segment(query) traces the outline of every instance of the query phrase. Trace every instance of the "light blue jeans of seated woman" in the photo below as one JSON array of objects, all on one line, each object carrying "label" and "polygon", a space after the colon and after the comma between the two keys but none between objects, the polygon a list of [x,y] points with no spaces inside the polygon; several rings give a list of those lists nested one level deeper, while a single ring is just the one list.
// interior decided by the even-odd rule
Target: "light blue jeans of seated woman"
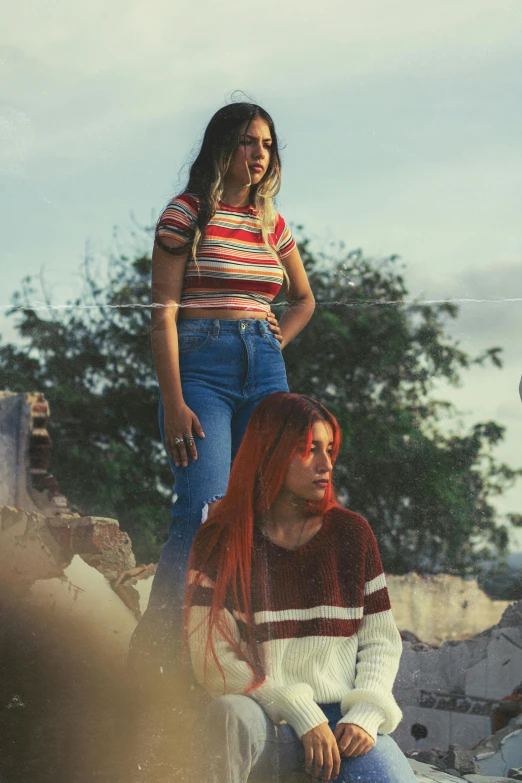
[{"label": "light blue jeans of seated woman", "polygon": [[[203,509],[210,501],[225,495],[231,465],[239,446],[253,410],[262,399],[276,391],[288,391],[286,372],[280,344],[270,331],[267,320],[186,319],[178,322],[180,374],[184,401],[198,417],[205,434],[205,439],[196,438],[198,460],[189,460],[188,467],[178,466],[169,458],[174,478],[176,499],[172,507],[172,520],[167,541],[163,549],[154,580],[147,613],[163,614],[163,623],[180,629],[183,593],[190,549],[196,533],[202,522]],[[160,431],[163,439],[163,406],[160,398],[159,415]]]},{"label": "light blue jeans of seated woman", "polygon": [[[194,783],[242,783],[258,781],[265,783],[274,783],[281,781],[291,772],[305,769],[304,750],[302,742],[289,724],[274,724],[259,705],[252,698],[242,695],[227,695],[212,702],[204,711],[199,721],[194,741],[190,780]],[[416,779],[407,760],[393,739],[387,735],[378,735],[376,743],[367,754],[358,757],[342,759],[337,783],[415,783]],[[320,704],[333,732],[342,715],[339,704]]]}]

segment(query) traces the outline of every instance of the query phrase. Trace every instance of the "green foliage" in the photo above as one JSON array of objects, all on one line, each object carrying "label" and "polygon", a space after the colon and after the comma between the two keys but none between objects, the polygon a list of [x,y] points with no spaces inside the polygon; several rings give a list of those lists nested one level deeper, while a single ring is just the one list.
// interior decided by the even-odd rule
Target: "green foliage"
[{"label": "green foliage", "polygon": [[15,295],[12,316],[17,318],[17,328],[24,341],[22,346],[0,345],[0,387],[16,391],[43,390],[49,400],[52,414],[49,426],[53,441],[52,468],[61,489],[78,509],[97,515],[117,518],[122,528],[130,534],[137,557],[142,560],[157,559],[168,528],[172,476],[159,441],[157,421],[157,390],[150,347],[150,258],[141,257],[132,261],[122,257],[111,262],[108,285],[98,284],[99,273],[87,262],[84,269],[86,294],[65,309],[37,311],[30,304],[36,297],[30,279],[24,280],[22,291]]},{"label": "green foliage", "polygon": [[[340,497],[369,519],[378,537],[386,569],[392,573],[445,571],[462,575],[476,570],[479,561],[507,548],[507,527],[500,524],[491,501],[522,473],[494,461],[493,449],[503,436],[503,428],[494,422],[478,423],[468,432],[443,432],[443,423],[454,413],[449,403],[434,399],[434,386],[440,379],[457,385],[460,372],[474,364],[500,364],[498,347],[472,358],[447,336],[447,321],[457,317],[457,307],[449,303],[429,305],[411,302],[396,256],[376,262],[338,247],[325,255],[313,254],[306,239],[299,245],[318,304],[311,324],[284,350],[291,389],[316,396],[336,414],[345,435],[335,474]],[[156,559],[169,523],[171,473],[159,442],[157,423],[157,393],[149,339],[150,259],[145,256],[132,260],[122,257],[111,262],[107,285],[101,285],[89,262],[84,269],[86,294],[67,309],[38,311],[30,304],[35,294],[28,279],[15,297],[13,311],[22,345],[0,345],[0,387],[23,391],[43,389],[52,406],[53,470],[69,500],[90,513],[116,517],[131,536],[139,560]]]},{"label": "green foliage", "polygon": [[490,499],[504,491],[521,473],[495,461],[492,449],[503,438],[504,428],[493,422],[475,424],[469,432],[444,434],[443,425],[454,412],[450,404],[433,398],[436,383],[442,380],[457,385],[462,371],[474,364],[500,366],[499,347],[472,358],[447,336],[447,321],[456,318],[459,310],[452,302],[429,305],[408,301],[407,289],[395,255],[376,263],[364,257],[361,251],[344,254],[342,247],[318,259],[304,239],[300,248],[316,299],[316,312],[306,330],[284,351],[291,389],[312,395],[324,403],[337,417],[345,437],[336,469],[336,485],[341,498],[368,519],[376,533],[387,571],[398,574],[413,570],[423,574],[442,570],[460,575],[475,571],[479,562],[507,549],[508,537],[506,524],[500,524]]}]

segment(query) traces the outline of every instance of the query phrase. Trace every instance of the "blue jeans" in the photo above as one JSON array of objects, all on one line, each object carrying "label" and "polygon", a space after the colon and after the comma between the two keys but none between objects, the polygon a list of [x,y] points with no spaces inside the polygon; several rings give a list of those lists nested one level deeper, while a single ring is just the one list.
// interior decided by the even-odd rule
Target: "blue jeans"
[{"label": "blue jeans", "polygon": [[[304,750],[302,742],[289,724],[274,724],[254,699],[243,695],[227,695],[213,701],[204,711],[197,726],[192,755],[194,781],[209,783],[242,783],[261,780],[265,783],[274,783],[293,771],[304,770]],[[337,783],[415,783],[416,779],[407,760],[391,737],[387,735],[378,735],[376,743],[369,752],[358,758],[343,758]],[[320,704],[333,732],[342,715],[339,704]]]},{"label": "blue jeans", "polygon": [[[253,410],[262,399],[276,391],[289,391],[280,344],[270,331],[267,320],[250,320],[186,319],[178,323],[180,373],[184,402],[198,416],[205,435],[204,439],[196,439],[198,460],[189,460],[188,467],[178,467],[169,459],[175,479],[176,499],[172,507],[172,520],[167,541],[162,552],[153,584],[147,614],[158,611],[168,615],[170,626],[180,628],[184,584],[191,545],[201,523],[204,506],[225,494],[231,465],[239,446]],[[159,415],[160,430],[163,438],[163,406],[160,398]]]}]

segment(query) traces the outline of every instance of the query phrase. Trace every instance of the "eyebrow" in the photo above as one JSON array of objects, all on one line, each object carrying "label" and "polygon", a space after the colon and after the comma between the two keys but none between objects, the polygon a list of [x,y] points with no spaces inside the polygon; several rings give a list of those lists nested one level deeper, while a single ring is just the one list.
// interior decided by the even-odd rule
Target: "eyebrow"
[{"label": "eyebrow", "polygon": [[[251,134],[243,134],[243,137],[247,139],[252,139],[261,138],[259,137],[254,136]],[[267,137],[262,140],[264,141],[268,141],[272,142],[272,137]]]},{"label": "eyebrow", "polygon": [[[311,441],[312,445],[321,445],[322,443],[322,441],[317,440],[313,440]],[[332,440],[328,442],[328,446],[332,446],[334,445],[334,441]],[[305,443],[307,443],[306,442],[305,438],[303,438],[299,440],[301,441],[299,442]]]}]

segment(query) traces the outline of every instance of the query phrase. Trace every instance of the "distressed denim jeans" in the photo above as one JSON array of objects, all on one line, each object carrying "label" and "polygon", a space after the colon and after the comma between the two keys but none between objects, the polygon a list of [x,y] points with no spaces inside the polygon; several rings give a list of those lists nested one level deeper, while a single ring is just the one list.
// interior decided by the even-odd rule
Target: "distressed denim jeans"
[{"label": "distressed denim jeans", "polygon": [[[204,711],[199,721],[194,738],[190,780],[196,783],[242,783],[258,781],[265,783],[276,783],[293,771],[304,770],[304,750],[302,742],[289,724],[273,724],[265,712],[252,698],[242,695],[227,695],[213,701]],[[376,743],[368,753],[360,757],[342,759],[340,772],[336,783],[415,783],[416,778],[407,760],[393,739],[387,735],[378,735]],[[320,704],[333,732],[342,715],[339,704]]]},{"label": "distressed denim jeans", "polygon": [[[270,331],[267,320],[186,319],[178,323],[180,374],[184,399],[189,408],[198,416],[205,435],[204,439],[195,438],[199,459],[189,462],[188,467],[178,467],[169,459],[175,480],[175,499],[168,539],[162,551],[152,588],[147,614],[161,612],[165,617],[165,622],[173,628],[180,628],[183,593],[190,549],[197,530],[201,524],[204,506],[225,494],[231,465],[239,446],[253,410],[262,399],[276,391],[288,391],[286,372],[280,344]],[[163,440],[163,406],[160,398],[159,423]]]}]

